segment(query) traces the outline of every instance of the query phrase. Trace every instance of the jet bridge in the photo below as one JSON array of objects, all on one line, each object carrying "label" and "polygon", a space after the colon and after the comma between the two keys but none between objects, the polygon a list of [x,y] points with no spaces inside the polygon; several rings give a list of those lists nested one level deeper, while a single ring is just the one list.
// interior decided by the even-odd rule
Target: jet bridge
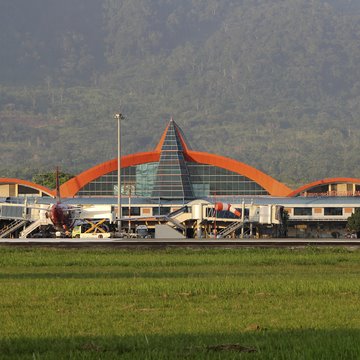
[{"label": "jet bridge", "polygon": [[29,214],[27,208],[23,205],[4,203],[0,203],[0,220],[8,221],[0,230],[0,238],[5,238],[10,237],[13,233],[26,225],[29,220]]},{"label": "jet bridge", "polygon": [[31,232],[35,230],[40,226],[50,224],[49,220],[45,216],[45,211],[40,210],[42,206],[46,210],[48,207],[48,205],[40,205],[35,209],[28,205],[26,201],[22,204],[0,203],[0,220],[6,221],[5,225],[0,229],[0,238],[6,238],[11,236],[22,228],[23,229],[20,233],[20,238],[26,238]]},{"label": "jet bridge", "polygon": [[202,237],[202,228],[207,229],[209,236],[214,236],[216,228],[216,238],[224,238],[231,235],[235,237],[235,232],[239,229],[241,229],[240,237],[243,238],[247,233],[251,235],[254,227],[259,229],[272,228],[276,229],[282,222],[282,218],[283,206],[279,205],[259,205],[251,203],[248,205],[243,202],[240,204],[216,203],[214,204],[202,204],[202,209],[200,209],[198,219],[198,237]]}]

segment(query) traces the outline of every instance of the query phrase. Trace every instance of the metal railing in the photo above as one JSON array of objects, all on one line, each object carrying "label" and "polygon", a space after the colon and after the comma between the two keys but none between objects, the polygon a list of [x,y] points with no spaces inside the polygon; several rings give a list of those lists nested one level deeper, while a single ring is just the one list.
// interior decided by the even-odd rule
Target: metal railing
[{"label": "metal railing", "polygon": [[230,224],[230,225],[218,232],[217,237],[220,238],[226,237],[226,236],[235,231],[243,225],[243,222],[241,221],[237,221]]},{"label": "metal railing", "polygon": [[5,238],[9,236],[18,229],[26,224],[27,221],[25,220],[16,219],[10,223],[4,226],[0,231],[0,238]]}]

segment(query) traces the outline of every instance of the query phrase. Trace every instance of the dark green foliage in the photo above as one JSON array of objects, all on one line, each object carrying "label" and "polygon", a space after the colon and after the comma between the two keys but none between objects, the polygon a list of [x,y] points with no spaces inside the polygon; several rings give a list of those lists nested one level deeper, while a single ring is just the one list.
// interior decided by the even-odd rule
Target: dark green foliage
[{"label": "dark green foliage", "polygon": [[52,169],[58,162],[65,170],[75,173],[116,156],[116,126],[112,114],[121,110],[129,120],[123,122],[123,153],[153,149],[170,116],[174,117],[196,149],[232,157],[258,168],[293,187],[321,178],[337,176],[359,177],[360,49],[360,6],[358,1],[292,0],[197,1],[193,0],[123,0],[34,1],[6,0],[0,3],[0,143],[2,157],[0,176],[28,175],[26,168],[29,163],[40,171]]},{"label": "dark green foliage", "polygon": [[356,208],[354,213],[348,218],[348,221],[347,226],[350,231],[360,232],[360,209],[358,208]]},{"label": "dark green foliage", "polygon": [[[48,173],[43,173],[37,174],[33,176],[32,181],[37,184],[44,186],[50,189],[55,189],[56,187],[56,173],[52,172]],[[64,183],[73,177],[73,175],[65,173],[59,172],[59,181],[60,185]]]}]

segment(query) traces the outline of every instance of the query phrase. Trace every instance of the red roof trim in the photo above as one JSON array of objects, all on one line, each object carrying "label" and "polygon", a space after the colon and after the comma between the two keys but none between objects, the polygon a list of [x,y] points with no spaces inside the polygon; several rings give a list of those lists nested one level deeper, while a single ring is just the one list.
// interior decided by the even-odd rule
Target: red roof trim
[{"label": "red roof trim", "polygon": [[[220,167],[247,177],[260,185],[273,196],[286,196],[292,191],[288,187],[262,172],[250,166],[232,159],[220,156],[201,152],[189,151],[184,154],[186,159],[193,162],[212,165]],[[74,197],[85,185],[101,176],[111,172],[117,170],[117,158],[111,160],[95,166],[76,176],[61,186],[61,195],[64,197]],[[139,153],[122,157],[122,168],[151,162],[158,162],[161,154],[155,151],[151,152]]]},{"label": "red roof trim", "polygon": [[190,151],[189,150],[187,144],[185,140],[182,135],[181,130],[180,132],[179,128],[173,119],[171,119],[163,133],[158,144],[157,145],[154,151],[160,153],[170,125],[172,121],[174,124],[175,130],[179,138],[184,152]]},{"label": "red roof trim", "polygon": [[207,164],[223,168],[228,170],[239,174],[245,176],[254,181],[261,186],[273,196],[287,196],[292,190],[285,185],[276,180],[268,175],[246,164],[233,159],[221,156],[203,152],[190,151],[185,154],[186,159],[198,163]]},{"label": "red roof trim", "polygon": [[29,187],[47,194],[48,195],[52,197],[55,197],[54,190],[51,190],[41,185],[28,181],[15,178],[0,178],[0,184],[16,184],[24,186]]},{"label": "red roof trim", "polygon": [[[81,173],[73,178],[69,180],[60,187],[62,197],[73,197],[87,184],[103,175],[107,174],[113,171],[117,170],[117,158],[113,159],[95,166]],[[158,162],[160,157],[160,153],[154,152],[145,152],[122,156],[121,159],[121,167],[124,168],[145,163],[154,162]]]},{"label": "red roof trim", "polygon": [[154,151],[158,153],[160,153],[166,136],[168,129],[170,125],[170,122],[169,122],[166,127],[162,135],[161,136],[160,140],[156,147]]},{"label": "red roof trim", "polygon": [[317,186],[329,184],[342,183],[353,183],[360,184],[360,179],[358,178],[357,178],[335,177],[337,178],[327,178],[309,183],[304,185],[293,191],[288,194],[289,197],[294,197],[301,193]]}]

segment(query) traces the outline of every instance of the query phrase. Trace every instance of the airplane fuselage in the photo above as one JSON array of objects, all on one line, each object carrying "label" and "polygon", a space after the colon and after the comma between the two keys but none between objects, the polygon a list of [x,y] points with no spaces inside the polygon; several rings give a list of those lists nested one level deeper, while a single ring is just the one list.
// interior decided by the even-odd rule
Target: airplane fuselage
[{"label": "airplane fuselage", "polygon": [[72,220],[70,214],[69,207],[66,205],[61,203],[57,203],[53,205],[52,205],[49,211],[49,215],[50,219],[55,227],[58,229],[63,230],[68,230],[71,226]]}]

